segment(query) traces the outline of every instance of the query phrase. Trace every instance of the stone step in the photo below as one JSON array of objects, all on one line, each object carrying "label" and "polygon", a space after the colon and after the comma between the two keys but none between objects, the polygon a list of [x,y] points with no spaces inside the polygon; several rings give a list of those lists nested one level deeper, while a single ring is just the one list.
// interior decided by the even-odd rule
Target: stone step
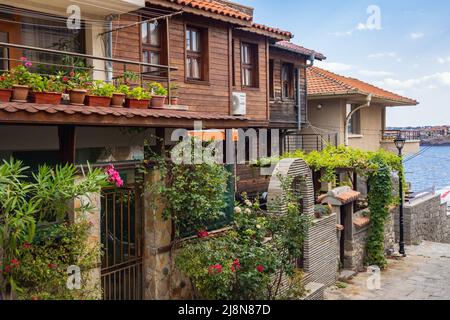
[{"label": "stone step", "polygon": [[325,300],[324,299],[324,295],[325,285],[321,283],[313,282],[309,282],[305,287],[307,294],[302,300],[309,301]]},{"label": "stone step", "polygon": [[339,272],[338,280],[341,281],[347,281],[354,277],[357,273],[356,271],[347,269],[344,269]]}]

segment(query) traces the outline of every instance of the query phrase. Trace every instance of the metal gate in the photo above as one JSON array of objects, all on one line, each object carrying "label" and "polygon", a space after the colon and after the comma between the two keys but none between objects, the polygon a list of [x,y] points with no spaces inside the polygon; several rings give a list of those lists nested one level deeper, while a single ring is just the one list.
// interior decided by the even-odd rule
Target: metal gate
[{"label": "metal gate", "polygon": [[143,300],[143,294],[143,224],[141,199],[139,190],[136,185],[118,189],[105,189],[102,191],[101,216],[101,234],[103,249],[101,276],[101,280],[104,300]]}]

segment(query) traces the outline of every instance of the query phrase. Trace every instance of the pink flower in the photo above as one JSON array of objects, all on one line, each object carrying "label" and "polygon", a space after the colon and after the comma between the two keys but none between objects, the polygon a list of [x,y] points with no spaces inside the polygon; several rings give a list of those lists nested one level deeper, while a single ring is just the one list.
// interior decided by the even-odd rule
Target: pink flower
[{"label": "pink flower", "polygon": [[214,264],[216,265],[213,265],[208,268],[208,272],[211,274],[213,274],[215,272],[220,274],[221,272],[222,274],[222,265],[218,264]]},{"label": "pink flower", "polygon": [[20,60],[24,62],[28,60],[26,57],[21,57]]},{"label": "pink flower", "polygon": [[28,61],[26,62],[25,63],[25,67],[29,68],[30,67],[33,65],[32,62]]},{"label": "pink flower", "polygon": [[262,265],[258,265],[256,268],[259,273],[262,273],[264,271],[264,267]]},{"label": "pink flower", "polygon": [[120,175],[115,169],[113,165],[109,165],[105,171],[109,178],[108,177],[108,181],[111,183],[113,183],[118,187],[122,187],[124,183]]}]

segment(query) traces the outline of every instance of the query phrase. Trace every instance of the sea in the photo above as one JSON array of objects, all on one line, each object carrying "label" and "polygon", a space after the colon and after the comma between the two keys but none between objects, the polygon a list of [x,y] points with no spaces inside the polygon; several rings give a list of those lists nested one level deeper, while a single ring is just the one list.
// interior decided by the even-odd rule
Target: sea
[{"label": "sea", "polygon": [[413,192],[419,192],[434,187],[438,190],[446,187],[450,187],[450,146],[433,146],[431,147],[421,147],[420,153],[415,156],[405,156],[405,164],[404,162],[405,170],[406,180],[411,183]]}]

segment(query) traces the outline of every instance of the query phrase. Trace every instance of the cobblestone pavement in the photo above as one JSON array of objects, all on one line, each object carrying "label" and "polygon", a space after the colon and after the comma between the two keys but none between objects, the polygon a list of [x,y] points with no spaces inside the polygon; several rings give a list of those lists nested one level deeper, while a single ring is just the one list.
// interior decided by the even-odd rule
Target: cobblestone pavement
[{"label": "cobblestone pavement", "polygon": [[381,272],[381,288],[378,290],[370,290],[367,284],[370,277],[370,273],[361,273],[346,283],[338,283],[341,288],[333,287],[326,290],[325,295],[325,299],[330,300],[450,300],[450,244],[441,244],[428,242],[424,242],[418,246],[411,246],[406,248],[408,257],[397,260],[389,260],[389,268],[385,271]]}]

